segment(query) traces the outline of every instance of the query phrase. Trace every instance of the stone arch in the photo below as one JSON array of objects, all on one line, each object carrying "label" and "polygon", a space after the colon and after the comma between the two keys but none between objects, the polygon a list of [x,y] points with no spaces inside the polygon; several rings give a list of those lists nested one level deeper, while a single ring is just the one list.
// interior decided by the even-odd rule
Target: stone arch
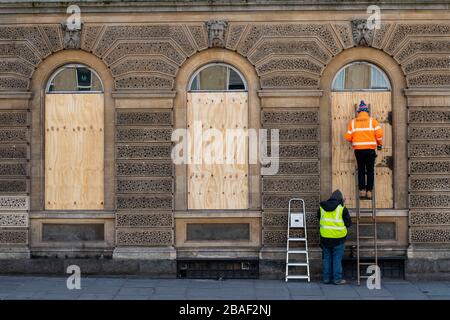
[{"label": "stone arch", "polygon": [[[210,63],[219,62],[231,65],[240,71],[247,82],[249,115],[249,127],[258,130],[260,127],[260,101],[258,94],[260,87],[259,79],[253,66],[248,60],[239,54],[226,49],[214,48],[199,52],[191,57],[180,67],[175,80],[175,84],[176,96],[174,100],[174,129],[181,128],[186,128],[186,113],[188,84],[191,77],[199,68]],[[186,192],[187,188],[186,173],[186,165],[180,165],[175,167],[175,174],[176,178],[175,185],[175,210],[187,210]],[[249,183],[249,209],[255,209],[260,207],[260,183],[259,179],[260,169],[259,165],[253,164],[249,164],[249,171],[250,178]]]},{"label": "stone arch", "polygon": [[343,51],[332,59],[323,72],[320,83],[320,89],[323,93],[319,103],[320,107],[320,116],[321,148],[320,152],[321,164],[321,196],[325,197],[330,194],[331,190],[331,92],[332,82],[336,74],[341,68],[350,63],[356,61],[366,61],[374,64],[381,68],[387,75],[391,84],[393,111],[393,128],[394,162],[394,209],[401,209],[407,208],[407,162],[404,160],[407,159],[407,101],[403,91],[407,87],[405,75],[399,64],[390,56],[383,51],[367,47],[356,47]]},{"label": "stone arch", "polygon": [[104,129],[105,140],[109,143],[105,143],[104,158],[104,171],[105,199],[104,206],[105,210],[112,210],[114,207],[114,135],[114,101],[112,97],[112,93],[114,89],[114,82],[109,70],[105,64],[98,58],[92,54],[79,50],[63,50],[49,56],[38,65],[31,79],[30,90],[32,93],[32,98],[30,102],[32,128],[31,137],[31,187],[30,210],[43,210],[44,193],[44,142],[43,133],[45,102],[45,89],[48,81],[52,74],[59,68],[67,64],[74,63],[78,63],[83,64],[95,70],[103,83],[104,95],[105,116],[104,121],[105,126]]}]

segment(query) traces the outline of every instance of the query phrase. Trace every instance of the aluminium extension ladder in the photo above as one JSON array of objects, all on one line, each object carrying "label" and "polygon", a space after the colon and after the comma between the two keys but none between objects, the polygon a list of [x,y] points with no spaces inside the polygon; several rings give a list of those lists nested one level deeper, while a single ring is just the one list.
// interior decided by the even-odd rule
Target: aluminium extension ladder
[{"label": "aluminium extension ladder", "polygon": [[[289,200],[288,213],[287,241],[286,262],[286,267],[285,280],[286,282],[291,279],[307,279],[310,283],[310,276],[309,261],[307,237],[305,201],[300,198],[293,198]],[[301,202],[301,212],[291,212],[293,202]],[[298,274],[290,274],[291,268],[296,267],[302,269],[306,268],[306,273]],[[291,236],[292,229],[300,231],[303,230],[303,237],[295,236]],[[300,244],[300,246],[293,245],[293,243]]]},{"label": "aluminium extension ladder", "polygon": [[[358,178],[358,171],[356,168],[355,172],[356,184],[355,182],[356,190],[356,211],[357,233],[356,237],[357,239],[357,275],[358,285],[360,285],[361,279],[371,277],[367,275],[361,275],[361,267],[363,266],[378,265],[377,238],[376,204],[375,179],[374,180],[374,186],[372,192],[371,206],[367,209],[361,209],[360,204],[361,199],[359,195]],[[361,257],[361,242],[365,240],[372,242],[373,248],[373,257]],[[360,226],[369,226],[372,231],[372,234],[367,236],[362,236],[360,230]],[[360,221],[362,212],[368,214],[363,217],[369,221],[363,223]],[[363,258],[364,262],[360,262]]]}]

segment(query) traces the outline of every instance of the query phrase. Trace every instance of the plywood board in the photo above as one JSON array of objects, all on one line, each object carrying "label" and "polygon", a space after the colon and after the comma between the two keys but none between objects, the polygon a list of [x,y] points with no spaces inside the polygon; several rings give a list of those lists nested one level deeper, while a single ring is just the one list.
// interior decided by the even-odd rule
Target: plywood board
[{"label": "plywood board", "polygon": [[104,101],[103,94],[47,94],[45,106],[45,208],[49,210],[96,210],[103,209],[104,195]]},{"label": "plywood board", "polygon": [[[343,193],[347,199],[346,203],[348,207],[355,207],[355,175],[356,161],[353,150],[350,143],[346,141],[344,137],[349,121],[356,116],[356,106],[359,105],[360,100],[364,100],[370,106],[371,116],[378,120],[384,131],[383,144],[383,150],[377,151],[376,166],[375,171],[377,208],[393,208],[393,179],[392,170],[388,165],[388,159],[392,157],[392,127],[388,121],[388,117],[389,113],[392,109],[390,92],[333,92],[331,113],[332,119],[332,186],[333,190],[339,188]],[[370,205],[363,200],[360,207],[367,207]]]},{"label": "plywood board", "polygon": [[[189,133],[194,143],[189,147],[191,161],[199,161],[203,163],[188,164],[187,178],[188,182],[188,209],[248,209],[248,143],[245,135],[236,137],[234,141],[234,148],[230,148],[227,155],[227,144],[226,135],[230,133],[230,129],[240,129],[247,130],[248,122],[248,105],[246,92],[196,92],[188,94],[187,124]],[[203,140],[198,136],[208,129],[215,129],[217,134],[223,138],[222,143],[211,144],[211,141],[220,141],[211,137]],[[203,127],[196,129],[195,122],[200,123]],[[209,164],[204,162],[208,155],[211,160]],[[199,150],[200,145],[202,149],[202,153],[196,153],[195,149]],[[229,165],[225,162],[231,158],[233,159]]]}]

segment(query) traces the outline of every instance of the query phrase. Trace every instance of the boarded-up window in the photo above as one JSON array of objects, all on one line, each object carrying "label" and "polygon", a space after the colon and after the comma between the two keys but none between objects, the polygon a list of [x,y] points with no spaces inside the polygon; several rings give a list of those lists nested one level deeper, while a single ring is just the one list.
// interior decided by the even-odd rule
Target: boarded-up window
[{"label": "boarded-up window", "polygon": [[[332,189],[340,189],[347,199],[346,204],[349,207],[355,207],[355,182],[356,162],[354,153],[350,143],[346,141],[344,137],[349,121],[356,116],[356,106],[363,99],[370,108],[371,116],[378,120],[384,132],[383,143],[383,149],[377,152],[377,156],[375,164],[376,200],[376,204],[377,208],[393,208],[393,183],[392,160],[392,126],[389,122],[389,115],[392,109],[391,100],[391,92],[387,91],[378,92],[375,91],[371,92],[333,92],[331,113],[332,121]],[[366,207],[371,204],[362,202],[360,207]]]},{"label": "boarded-up window", "polygon": [[104,193],[104,95],[93,93],[88,94],[66,93],[46,94],[45,113],[45,208],[51,210],[71,210],[75,209],[92,210],[103,209]]},{"label": "boarded-up window", "polygon": [[[244,135],[248,127],[248,113],[247,92],[190,92],[188,96],[187,126],[192,142],[190,149],[187,177],[188,181],[188,209],[248,209],[248,141]],[[220,135],[223,139],[223,144],[216,142]],[[206,131],[211,129],[215,131],[208,131],[213,135],[205,135]],[[226,139],[227,135],[234,139]]]}]

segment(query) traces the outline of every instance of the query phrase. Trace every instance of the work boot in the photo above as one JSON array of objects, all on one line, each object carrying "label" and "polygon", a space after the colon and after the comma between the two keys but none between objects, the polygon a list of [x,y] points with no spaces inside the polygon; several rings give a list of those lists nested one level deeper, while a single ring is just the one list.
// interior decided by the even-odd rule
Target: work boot
[{"label": "work boot", "polygon": [[336,285],[342,285],[347,283],[345,279],[342,279],[333,283]]},{"label": "work boot", "polygon": [[366,191],[364,190],[360,190],[359,193],[359,197],[362,198],[366,197]]},{"label": "work boot", "polygon": [[366,193],[366,197],[369,199],[372,199],[372,191],[367,191]]}]

